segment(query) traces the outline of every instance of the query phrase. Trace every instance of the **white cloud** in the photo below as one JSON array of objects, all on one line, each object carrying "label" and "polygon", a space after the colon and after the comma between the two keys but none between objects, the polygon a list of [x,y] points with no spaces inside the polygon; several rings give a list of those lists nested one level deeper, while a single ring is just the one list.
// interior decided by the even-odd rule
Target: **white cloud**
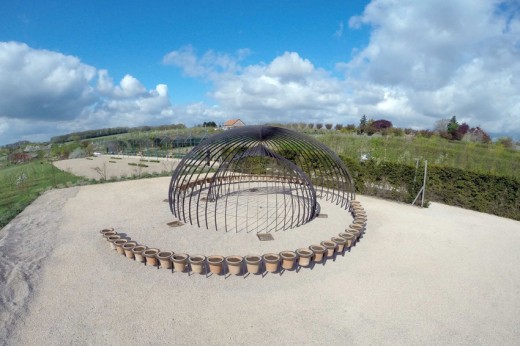
[{"label": "white cloud", "polygon": [[[378,100],[372,100],[375,112],[388,112],[388,117],[407,125],[401,113],[409,114],[418,119],[417,126],[430,128],[436,119],[455,116],[473,126],[482,125],[488,132],[520,134],[520,45],[520,28],[519,7],[514,2],[461,0],[447,2],[431,1],[373,0],[361,16],[350,18],[349,25],[353,28],[368,24],[372,29],[369,44],[355,56],[353,60],[341,66],[347,69],[348,79],[366,83],[364,87],[380,91]],[[388,95],[398,107],[392,112],[387,107],[389,100],[383,102],[381,95]],[[355,90],[355,94],[364,93],[362,88]]]},{"label": "white cloud", "polygon": [[46,140],[55,134],[112,126],[133,126],[172,122],[177,114],[169,101],[168,87],[163,84],[157,85],[155,89],[147,90],[140,81],[127,73],[116,86],[106,70],[97,70],[93,67],[82,63],[78,58],[50,51],[33,49],[25,44],[16,42],[0,42],[0,145],[21,139],[34,140]]},{"label": "white cloud", "polygon": [[199,58],[196,53],[195,49],[191,46],[185,46],[178,50],[166,54],[163,59],[163,63],[167,65],[172,65],[181,68],[184,74],[190,77],[198,77],[213,78],[223,73],[232,73],[237,72],[240,68],[239,62],[248,56],[250,53],[249,49],[240,49],[233,55],[223,53],[219,53],[212,50],[207,51],[206,53]]},{"label": "white cloud", "polygon": [[93,102],[94,98],[93,91],[89,83],[95,75],[95,69],[82,63],[76,58],[45,50],[34,50],[24,44],[13,42],[0,42],[0,116],[7,118],[34,119],[72,119],[79,115],[83,108]]},{"label": "white cloud", "polygon": [[520,7],[517,2],[458,0],[443,3],[436,0],[373,0],[359,16],[349,18],[350,31],[364,25],[372,29],[368,45],[355,50],[352,60],[336,63],[337,70],[345,73],[344,78],[339,78],[302,57],[296,52],[287,52],[274,58],[271,62],[241,66],[239,57],[210,51],[199,58],[191,46],[171,53],[164,57],[165,62],[182,68],[185,74],[212,81],[214,88],[210,94],[217,102],[221,109],[231,114],[244,117],[252,122],[275,121],[287,122],[302,121],[311,122],[356,123],[362,114],[375,118],[385,118],[402,127],[431,128],[437,120],[455,115],[472,126],[481,126],[489,132],[507,134],[520,137],[520,15]]},{"label": "white cloud", "polygon": [[[246,48],[229,54],[211,50],[199,55],[191,45],[166,54],[162,63],[180,68],[186,76],[201,79],[213,87],[209,94],[217,105],[209,105],[195,100],[191,105],[177,106],[170,103],[168,86],[161,84],[150,90],[129,74],[115,83],[106,71],[84,64],[77,58],[50,51],[33,49],[22,43],[0,41],[0,143],[18,140],[21,135],[37,138],[56,134],[57,128],[61,133],[108,126],[132,126],[172,122],[200,123],[209,119],[219,122],[228,118],[241,117],[249,123],[272,121],[288,122],[357,123],[361,115],[391,120],[396,126],[423,128],[432,127],[436,120],[453,116],[474,126],[481,126],[489,132],[520,136],[520,11],[519,1],[490,1],[456,0],[445,2],[434,0],[373,0],[360,15],[349,19],[347,28],[340,23],[337,34],[365,26],[371,31],[367,47],[355,47],[352,60],[337,62],[335,72],[325,70],[294,51],[275,56],[271,61],[243,64],[251,52]],[[345,75],[337,77],[339,70]]]},{"label": "white cloud", "polygon": [[317,68],[308,60],[301,58],[296,52],[287,52],[267,64],[252,65],[243,69],[241,73],[223,76],[215,81],[215,91],[211,94],[221,107],[235,114],[240,115],[257,122],[268,121],[330,121],[334,118],[347,115],[349,111],[347,89],[347,84],[333,77],[323,69]]}]

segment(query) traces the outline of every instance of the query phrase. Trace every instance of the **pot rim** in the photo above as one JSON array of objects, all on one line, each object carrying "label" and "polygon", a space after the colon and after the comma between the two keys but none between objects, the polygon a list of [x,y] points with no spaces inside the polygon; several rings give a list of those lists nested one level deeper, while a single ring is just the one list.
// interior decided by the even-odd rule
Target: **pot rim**
[{"label": "pot rim", "polygon": [[189,262],[193,264],[198,264],[202,263],[206,260],[206,256],[202,255],[192,255],[194,256],[189,256]]},{"label": "pot rim", "polygon": [[[137,245],[131,250],[135,253],[140,253],[144,252],[147,248],[145,245]],[[140,249],[141,248],[143,249]]]},{"label": "pot rim", "polygon": [[[280,260],[281,256],[277,254],[273,253],[267,253],[269,254],[264,254],[263,257],[264,261],[268,263],[278,263]],[[275,257],[273,258],[268,258],[270,257]]]},{"label": "pot rim", "polygon": [[[174,253],[171,251],[159,251],[156,255],[156,257],[160,260],[170,259]],[[168,256],[162,255],[161,257],[161,254],[169,254]]]},{"label": "pot rim", "polygon": [[[107,236],[107,241],[111,242],[115,242],[117,240],[121,239],[121,236],[117,235],[113,235],[108,237]],[[113,237],[115,238],[112,238]],[[113,239],[110,239],[111,238]]]},{"label": "pot rim", "polygon": [[225,257],[226,263],[230,264],[235,265],[242,263],[244,260],[245,259],[241,256],[235,255],[230,255],[230,256]]},{"label": "pot rim", "polygon": [[173,253],[172,257],[172,261],[176,262],[177,263],[184,263],[188,259],[188,255],[184,253]]},{"label": "pot rim", "polygon": [[104,238],[108,238],[108,237],[113,235],[117,235],[117,232],[113,231],[109,231],[109,232],[102,233],[102,235]]},{"label": "pot rim", "polygon": [[352,233],[342,232],[344,233],[340,233],[338,236],[348,240],[355,237],[354,236]]},{"label": "pot rim", "polygon": [[[131,250],[132,249],[136,246],[137,246],[137,243],[135,242],[128,242],[124,244],[123,245],[123,249],[127,250]],[[131,248],[127,248],[128,246],[132,246]]]},{"label": "pot rim", "polygon": [[295,260],[297,258],[297,254],[293,251],[292,251],[286,250],[288,251],[284,251],[280,252],[280,257],[285,260]]},{"label": "pot rim", "polygon": [[336,243],[339,244],[344,244],[348,241],[347,240],[341,237],[333,237],[332,236],[331,241]]},{"label": "pot rim", "polygon": [[306,248],[300,248],[296,250],[296,252],[300,257],[309,258],[307,257],[312,257],[313,253],[314,252],[310,249]]},{"label": "pot rim", "polygon": [[102,235],[103,234],[107,232],[115,232],[114,229],[115,228],[105,228],[99,231]]},{"label": "pot rim", "polygon": [[208,263],[213,264],[219,264],[223,263],[224,259],[224,257],[219,255],[210,255],[212,256],[208,256],[207,259]]},{"label": "pot rim", "polygon": [[325,252],[326,252],[326,248],[322,245],[313,244],[315,245],[309,245],[310,250],[314,252],[314,253],[321,254]]},{"label": "pot rim", "polygon": [[[118,239],[114,241],[114,243],[117,247],[118,245],[121,246],[127,243],[129,241],[125,239]],[[119,242],[121,243],[118,243]]]},{"label": "pot rim", "polygon": [[261,262],[262,258],[262,256],[260,255],[246,255],[244,258],[245,262],[249,264],[257,264]]},{"label": "pot rim", "polygon": [[328,249],[333,248],[335,248],[336,247],[336,243],[335,243],[331,241],[322,241],[321,243],[324,247]]},{"label": "pot rim", "polygon": [[[159,249],[154,248],[150,248],[145,250],[144,249],[143,254],[146,258],[147,257],[151,258],[156,256],[159,251]],[[150,251],[153,253],[146,253]]]}]

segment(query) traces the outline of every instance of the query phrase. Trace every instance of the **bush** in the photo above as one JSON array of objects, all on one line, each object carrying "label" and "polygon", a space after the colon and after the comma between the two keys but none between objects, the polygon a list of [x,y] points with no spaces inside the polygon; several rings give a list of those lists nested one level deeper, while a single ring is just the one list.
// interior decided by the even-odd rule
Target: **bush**
[{"label": "bush", "polygon": [[[520,179],[473,172],[451,167],[443,167],[429,164],[426,188],[426,203],[433,201],[518,220],[520,220]],[[378,162],[374,160],[368,160],[361,162],[353,160],[344,156],[340,156],[352,174],[355,182],[356,192],[363,194],[409,203],[413,201],[422,185],[422,174],[424,166],[419,168],[417,172],[414,166],[391,162]],[[417,174],[417,180],[413,182]]]}]

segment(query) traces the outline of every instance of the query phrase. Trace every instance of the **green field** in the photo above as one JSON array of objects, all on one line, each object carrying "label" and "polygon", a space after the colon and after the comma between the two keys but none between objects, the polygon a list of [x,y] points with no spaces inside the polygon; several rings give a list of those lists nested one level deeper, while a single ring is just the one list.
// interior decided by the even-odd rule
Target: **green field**
[{"label": "green field", "polygon": [[77,184],[84,179],[75,176],[69,173],[58,170],[53,166],[46,162],[34,161],[29,163],[12,165],[5,167],[0,170],[0,228],[6,225],[12,219],[22,211],[40,195],[47,190],[53,187],[65,187]]},{"label": "green field", "polygon": [[315,136],[339,155],[343,155],[354,160],[360,160],[362,156],[380,162],[391,162],[411,165],[415,165],[416,159],[427,160],[429,165],[462,169],[467,171],[520,178],[520,150],[508,149],[496,144],[483,144],[471,142],[455,141],[450,141],[436,136],[429,138],[417,136],[413,137],[375,136],[361,136],[354,134],[332,132],[327,134],[320,134]]},{"label": "green field", "polygon": [[[438,136],[427,138],[419,136],[385,136],[377,135],[369,136],[340,131],[299,129],[293,126],[293,130],[302,131],[322,142],[338,154],[352,160],[354,165],[366,159],[377,166],[382,163],[397,164],[405,166],[415,166],[417,160],[421,160],[421,167],[426,159],[430,166],[451,168],[498,177],[510,177],[516,180],[520,179],[520,151],[506,148],[499,144],[483,144],[472,142],[446,140]],[[0,228],[6,224],[42,193],[52,187],[64,187],[83,183],[83,179],[57,169],[45,161],[36,160],[30,163],[11,165],[7,159],[7,151],[0,153]],[[134,154],[138,152],[150,157],[172,155],[179,158],[187,153],[194,144],[214,133],[213,129],[194,128],[147,132],[134,132],[90,139],[95,150],[105,153],[108,142],[119,141],[121,153]],[[71,152],[83,144],[79,141],[52,145],[52,158],[65,158],[63,152]],[[158,139],[170,138],[169,142]]]}]

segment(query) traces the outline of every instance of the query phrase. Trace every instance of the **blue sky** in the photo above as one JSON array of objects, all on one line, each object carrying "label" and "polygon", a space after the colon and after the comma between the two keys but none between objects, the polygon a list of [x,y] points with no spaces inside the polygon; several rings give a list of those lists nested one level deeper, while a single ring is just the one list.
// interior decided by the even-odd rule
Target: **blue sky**
[{"label": "blue sky", "polygon": [[357,123],[363,114],[375,119],[385,118],[402,127],[433,128],[436,121],[456,115],[458,119],[483,128],[493,134],[520,137],[520,25],[519,6],[516,1],[453,0],[448,3],[430,0],[314,1],[279,1],[11,1],[3,4],[0,16],[0,145],[22,139],[47,140],[53,135],[102,127],[152,125],[182,122],[189,125],[210,121],[221,123],[230,118],[240,117],[248,124],[268,122],[304,122]]}]

